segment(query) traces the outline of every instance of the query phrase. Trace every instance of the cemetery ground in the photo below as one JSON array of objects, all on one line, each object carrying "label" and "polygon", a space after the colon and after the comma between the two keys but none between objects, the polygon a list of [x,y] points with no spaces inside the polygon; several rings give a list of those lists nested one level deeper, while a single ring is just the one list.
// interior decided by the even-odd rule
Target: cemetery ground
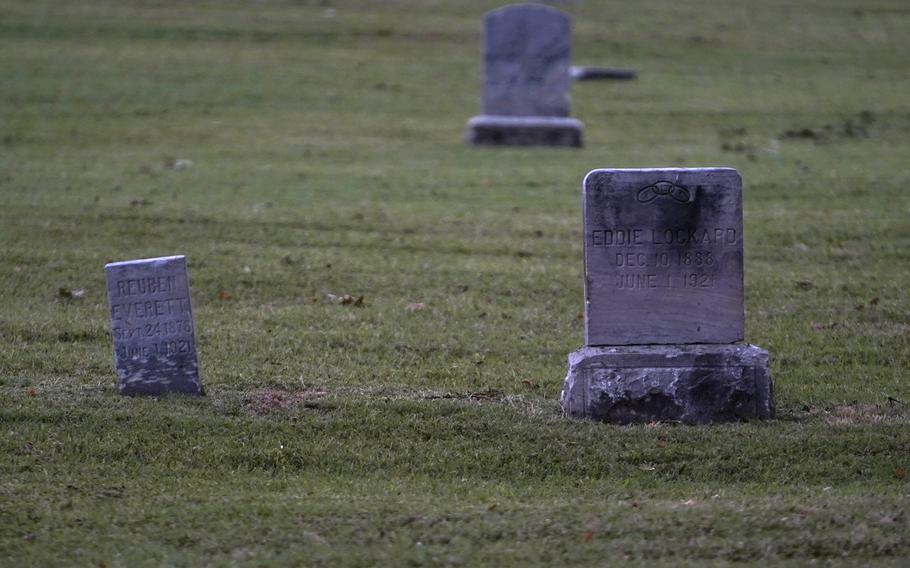
[{"label": "cemetery ground", "polygon": [[[481,17],[494,2],[5,2],[0,3],[0,464],[0,564],[7,565],[598,565],[707,565],[737,562],[843,565],[901,565],[910,555],[910,196],[909,7],[899,0],[736,3],[721,1],[564,4],[574,17],[573,64],[635,67],[637,82],[585,82],[573,86],[573,115],[585,123],[585,149],[471,149],[461,139],[464,122],[479,110]],[[736,166],[744,176],[746,340],[771,351],[777,407],[775,420],[709,427],[666,424],[622,427],[563,419],[557,405],[568,354],[583,343],[580,184],[593,167]],[[108,261],[187,254],[205,397],[130,398],[117,394],[102,268]]]}]

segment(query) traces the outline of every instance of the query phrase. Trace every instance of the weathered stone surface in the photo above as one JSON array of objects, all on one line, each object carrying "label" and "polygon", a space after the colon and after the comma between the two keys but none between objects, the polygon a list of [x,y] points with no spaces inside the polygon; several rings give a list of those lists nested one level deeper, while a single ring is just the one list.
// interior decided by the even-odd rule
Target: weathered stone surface
[{"label": "weathered stone surface", "polygon": [[123,395],[157,395],[168,393],[202,394],[199,376],[195,336],[185,259],[182,255],[111,263],[105,266],[111,321],[111,328],[119,389]]},{"label": "weathered stone surface", "polygon": [[621,424],[673,421],[689,423],[721,422],[772,417],[774,410],[772,386],[768,369],[769,357],[767,352],[753,345],[698,345],[656,346],[585,347],[569,354],[569,369],[561,396],[561,401],[565,415]]},{"label": "weathered stone surface", "polygon": [[468,124],[468,142],[477,145],[542,146],[582,147],[583,124],[579,121],[569,118],[543,117],[514,117],[481,115],[472,118]]},{"label": "weathered stone surface", "polygon": [[484,22],[484,80],[483,113],[489,115],[520,116],[544,116],[569,117],[569,92],[570,84],[569,65],[571,46],[570,18],[563,11],[536,4],[519,4],[500,8],[487,13]]},{"label": "weathered stone surface", "polygon": [[584,180],[585,331],[587,345],[674,344],[691,343],[732,343],[744,338],[743,285],[743,248],[741,178],[736,170],[728,168],[593,170]]}]

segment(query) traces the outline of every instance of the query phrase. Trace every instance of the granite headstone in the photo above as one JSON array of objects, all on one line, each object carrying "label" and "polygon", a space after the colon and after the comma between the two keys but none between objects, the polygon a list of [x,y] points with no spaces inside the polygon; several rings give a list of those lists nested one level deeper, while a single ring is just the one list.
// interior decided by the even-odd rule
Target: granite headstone
[{"label": "granite headstone", "polygon": [[467,140],[472,144],[580,146],[583,126],[579,121],[569,118],[571,77],[570,73],[571,27],[569,16],[560,10],[536,4],[517,4],[491,11],[484,18],[484,67],[483,114],[472,118],[468,124]]},{"label": "granite headstone", "polygon": [[743,258],[741,180],[735,169],[712,169],[638,170],[594,170],[584,181],[585,330],[587,345],[609,345],[671,343],[728,343],[743,340]]},{"label": "granite headstone", "polygon": [[185,256],[171,256],[111,263],[105,266],[115,362],[120,393],[128,395],[159,395],[167,393],[202,394]]},{"label": "granite headstone", "polygon": [[566,414],[620,423],[666,420],[704,422],[770,417],[774,411],[767,352],[757,347],[738,343],[744,339],[742,196],[742,182],[738,171],[727,168],[593,170],[583,182],[585,293],[585,347],[571,354],[562,400]]}]

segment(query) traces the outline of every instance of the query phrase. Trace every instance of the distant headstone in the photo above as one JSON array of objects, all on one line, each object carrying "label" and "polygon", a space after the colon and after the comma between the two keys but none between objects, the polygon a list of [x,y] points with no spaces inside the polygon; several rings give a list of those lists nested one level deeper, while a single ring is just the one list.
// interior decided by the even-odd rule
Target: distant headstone
[{"label": "distant headstone", "polygon": [[581,146],[582,123],[569,117],[571,76],[569,70],[571,35],[569,16],[562,11],[537,4],[520,4],[508,6],[489,12],[484,19],[484,73],[483,114],[472,118],[468,124],[468,141],[472,144]]},{"label": "distant headstone", "polygon": [[586,346],[570,355],[570,367],[561,400],[566,414],[619,423],[661,421],[708,422],[772,416],[773,404],[767,352],[755,346],[736,344],[744,338],[743,280],[742,187],[738,171],[727,168],[700,169],[593,170],[584,180],[585,325]]},{"label": "distant headstone", "polygon": [[198,368],[194,323],[191,306],[185,256],[173,256],[111,263],[105,266],[115,361],[120,393],[128,395],[158,395],[169,393],[202,394]]}]

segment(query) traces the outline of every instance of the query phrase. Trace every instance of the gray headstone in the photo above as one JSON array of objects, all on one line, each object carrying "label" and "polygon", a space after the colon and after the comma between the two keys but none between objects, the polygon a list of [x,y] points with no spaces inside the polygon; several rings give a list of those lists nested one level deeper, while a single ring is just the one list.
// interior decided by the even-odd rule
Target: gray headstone
[{"label": "gray headstone", "polygon": [[173,256],[111,263],[105,266],[115,360],[120,393],[130,395],[158,395],[166,393],[202,394],[199,376],[193,316],[191,306],[185,256]]},{"label": "gray headstone", "polygon": [[484,80],[483,113],[489,115],[512,116],[540,116],[569,117],[569,92],[571,77],[569,72],[571,36],[569,17],[562,11],[537,4],[521,4],[508,6],[489,12],[484,20]]},{"label": "gray headstone", "polygon": [[571,76],[570,71],[571,32],[569,16],[559,10],[536,4],[517,4],[490,11],[484,18],[484,66],[483,113],[470,119],[467,126],[466,139],[470,144],[481,145],[582,147],[583,123],[569,117]]},{"label": "gray headstone", "polygon": [[736,170],[725,168],[692,169],[593,170],[584,180],[584,233],[586,345],[603,345],[709,343],[732,343],[744,338],[742,199],[741,178]]},{"label": "gray headstone", "polygon": [[744,338],[743,283],[742,184],[738,171],[727,168],[674,169],[594,170],[586,176],[583,187],[586,346],[570,354],[561,402],[566,415],[624,424],[636,422],[677,421],[698,423],[772,417],[774,410],[768,351],[752,345],[735,344]]}]

